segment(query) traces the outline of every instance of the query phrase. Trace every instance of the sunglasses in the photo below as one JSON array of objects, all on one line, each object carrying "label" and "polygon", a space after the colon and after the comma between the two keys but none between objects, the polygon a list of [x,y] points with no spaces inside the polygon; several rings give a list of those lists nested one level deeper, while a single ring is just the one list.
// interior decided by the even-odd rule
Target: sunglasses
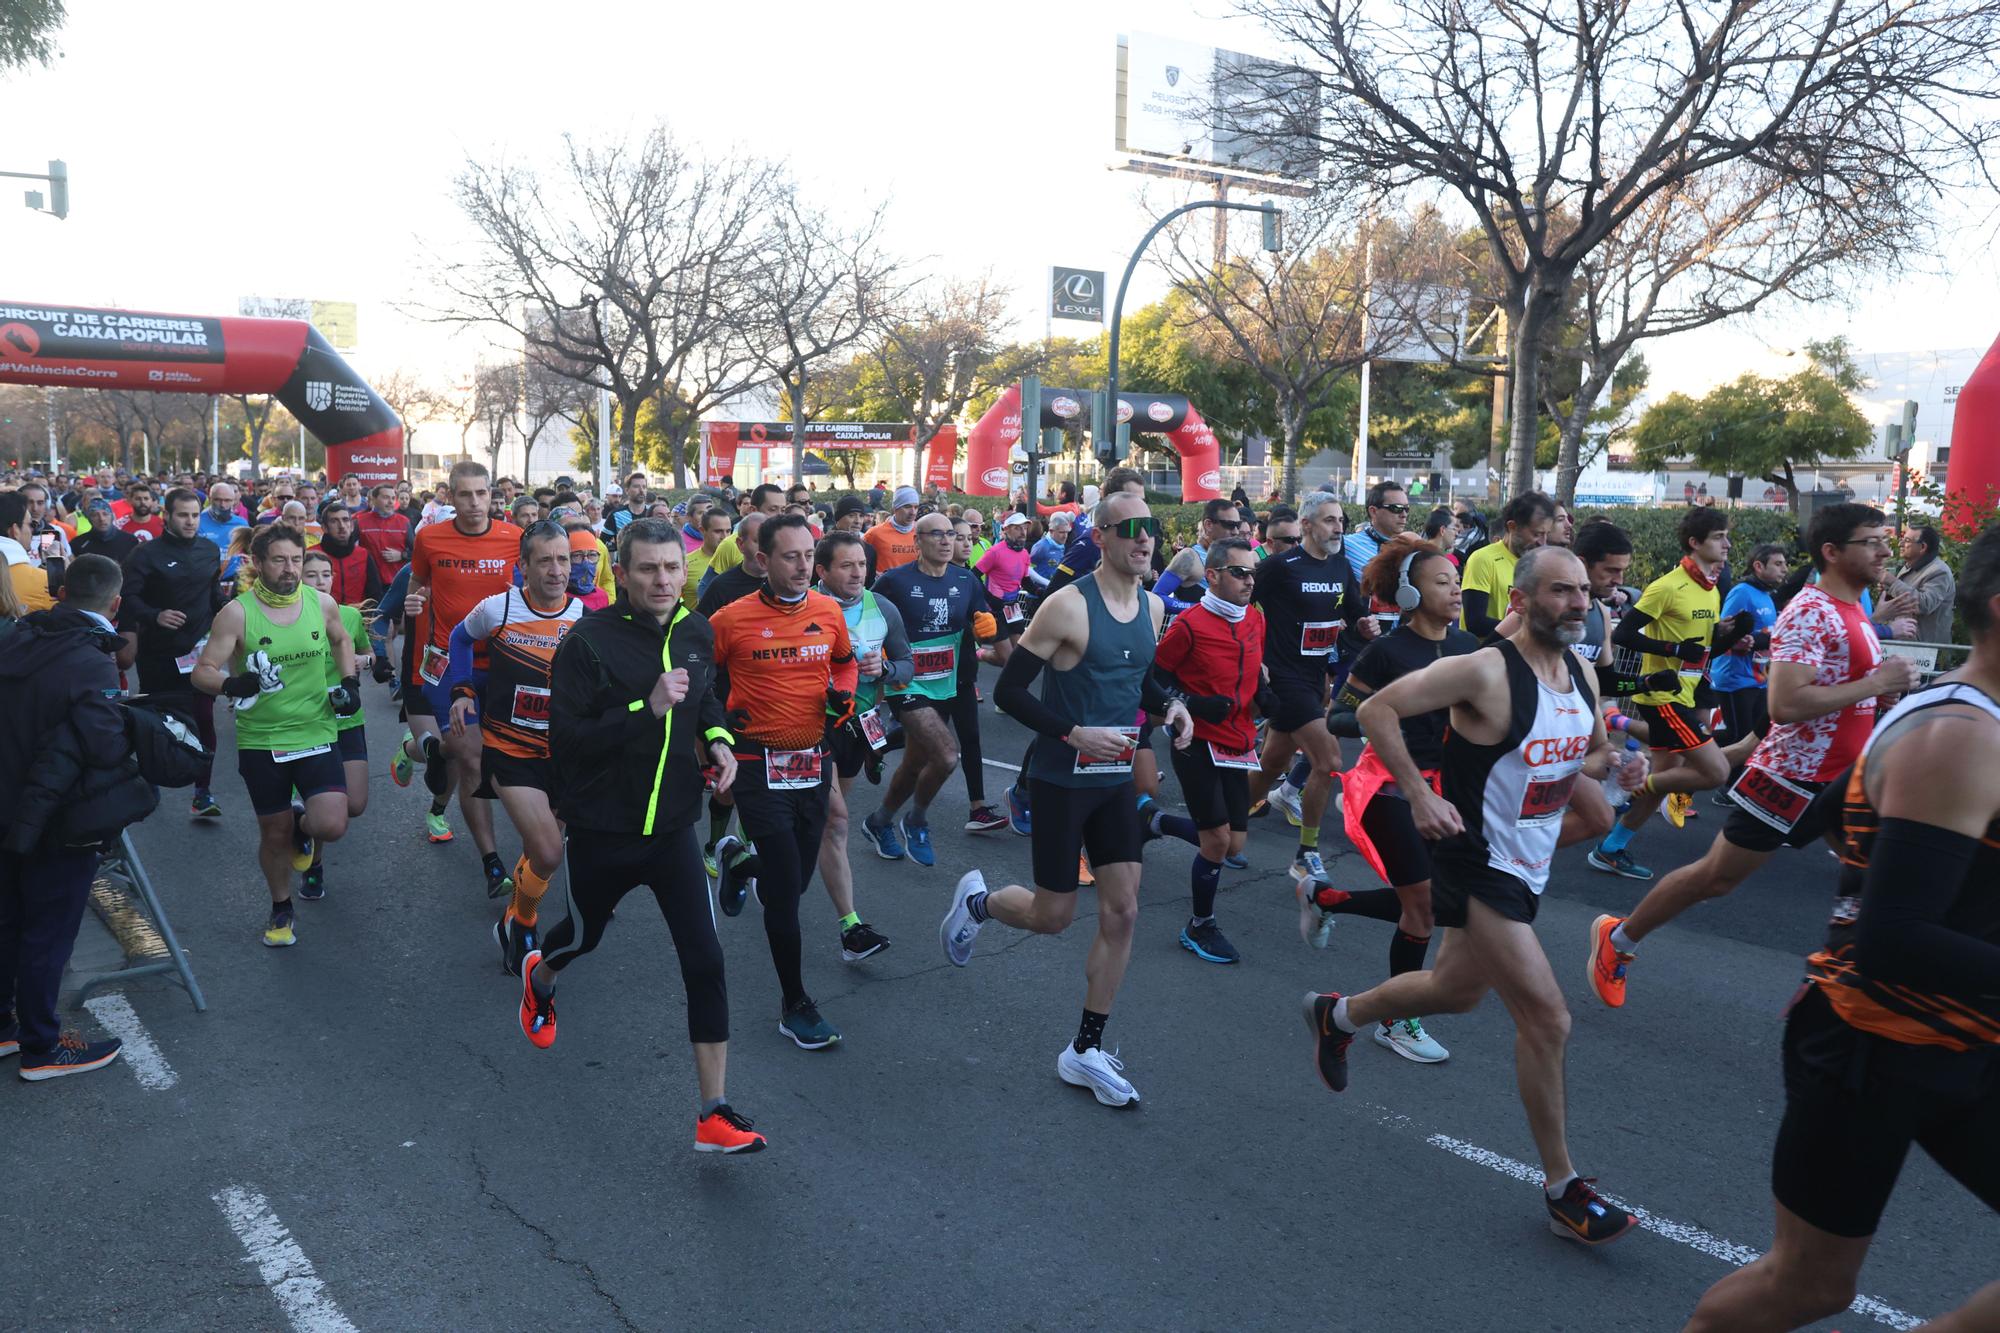
[{"label": "sunglasses", "polygon": [[1130,540],[1136,540],[1144,537],[1159,538],[1162,530],[1159,520],[1155,517],[1146,516],[1120,520],[1108,525],[1107,531],[1117,536]]},{"label": "sunglasses", "polygon": [[1407,515],[1410,511],[1410,506],[1406,504],[1384,504],[1375,507],[1394,514]]},{"label": "sunglasses", "polygon": [[1225,564],[1221,568],[1229,574],[1242,581],[1252,581],[1256,576],[1256,570],[1254,566],[1238,566]]},{"label": "sunglasses", "polygon": [[1300,541],[1298,537],[1273,534],[1268,534],[1265,540],[1266,546],[1283,546],[1296,545]]}]

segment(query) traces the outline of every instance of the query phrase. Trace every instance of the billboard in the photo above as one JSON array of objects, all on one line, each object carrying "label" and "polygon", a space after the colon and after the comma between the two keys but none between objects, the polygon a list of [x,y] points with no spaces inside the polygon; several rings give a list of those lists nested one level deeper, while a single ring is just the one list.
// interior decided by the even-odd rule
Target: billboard
[{"label": "billboard", "polygon": [[312,324],[338,350],[353,350],[358,343],[357,306],[354,302],[248,296],[239,298],[238,314],[245,317],[298,320]]},{"label": "billboard", "polygon": [[1299,66],[1142,31],[1120,39],[1116,147],[1121,151],[1247,174],[1310,181],[1316,173],[1316,158],[1309,139],[1296,131],[1318,128],[1318,81]]},{"label": "billboard", "polygon": [[1103,324],[1105,316],[1105,271],[1055,266],[1051,268],[1049,307],[1048,313],[1051,318]]}]

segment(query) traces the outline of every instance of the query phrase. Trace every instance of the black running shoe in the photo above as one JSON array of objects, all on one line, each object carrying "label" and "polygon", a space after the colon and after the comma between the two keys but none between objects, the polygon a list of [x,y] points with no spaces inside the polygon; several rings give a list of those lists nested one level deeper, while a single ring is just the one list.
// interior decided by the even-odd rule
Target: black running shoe
[{"label": "black running shoe", "polygon": [[846,962],[859,962],[885,950],[891,945],[890,939],[865,922],[859,922],[841,933],[842,957]]},{"label": "black running shoe", "polygon": [[1222,935],[1214,919],[1201,923],[1189,922],[1180,933],[1179,940],[1182,946],[1204,961],[1217,964],[1232,964],[1239,961],[1239,955],[1233,945]]},{"label": "black running shoe", "polygon": [[1602,1245],[1618,1239],[1637,1225],[1637,1218],[1632,1214],[1606,1201],[1592,1188],[1596,1178],[1579,1178],[1571,1180],[1560,1199],[1550,1199],[1544,1189],[1542,1193],[1550,1218],[1550,1228],[1554,1233],[1587,1245]]},{"label": "black running shoe", "polygon": [[428,735],[423,738],[421,745],[425,761],[423,779],[426,787],[434,798],[443,798],[447,792],[448,768],[438,736]]},{"label": "black running shoe", "polygon": [[522,961],[526,955],[540,948],[535,928],[520,924],[509,907],[494,925],[494,937],[500,952],[502,969],[510,975],[520,977]]},{"label": "black running shoe", "polygon": [[746,850],[741,839],[732,834],[724,836],[716,845],[716,860],[719,873],[717,879],[717,903],[724,915],[733,918],[741,913],[754,883],[757,866],[756,858]]},{"label": "black running shoe", "polygon": [[487,894],[489,900],[513,893],[514,885],[512,879],[507,873],[501,860],[497,854],[488,854],[482,858]]},{"label": "black running shoe", "polygon": [[1355,1034],[1342,1032],[1333,1020],[1334,1007],[1342,995],[1338,991],[1322,994],[1308,992],[1303,1001],[1304,1018],[1313,1033],[1315,1044],[1315,1068],[1321,1080],[1332,1092],[1345,1091],[1348,1079],[1347,1052]]},{"label": "black running shoe", "polygon": [[297,896],[304,901],[320,901],[326,896],[323,864],[316,863],[303,872]]}]

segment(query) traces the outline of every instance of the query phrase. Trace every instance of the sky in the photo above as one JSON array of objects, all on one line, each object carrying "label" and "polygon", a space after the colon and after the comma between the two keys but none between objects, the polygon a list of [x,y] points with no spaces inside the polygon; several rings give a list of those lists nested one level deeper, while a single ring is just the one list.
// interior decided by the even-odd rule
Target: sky
[{"label": "sky", "polygon": [[[359,301],[358,369],[373,377],[406,366],[461,379],[479,350],[399,309],[424,298],[426,265],[468,239],[450,200],[451,179],[468,158],[545,161],[563,134],[635,137],[660,120],[689,142],[783,157],[836,214],[888,201],[889,240],[938,275],[992,274],[1015,291],[1016,337],[1039,337],[1048,265],[1117,269],[1148,224],[1146,185],[1112,169],[1115,37],[1134,28],[1252,52],[1276,51],[1256,25],[1217,0],[850,4],[530,3],[348,0],[339,6],[74,0],[55,67],[0,82],[0,171],[38,170],[52,156],[67,160],[73,181],[69,220],[30,213],[12,190],[0,194],[0,298],[231,315],[243,294]],[[1787,309],[1649,346],[1654,392],[1699,391],[1750,368],[1780,374],[1805,340],[1839,333],[1875,353],[1986,346],[2000,330],[2000,246],[1967,207],[1932,270],[1856,285],[1850,305]],[[1143,268],[1129,305],[1158,295],[1162,280]],[[1089,333],[1091,325],[1057,322],[1056,333]]]}]

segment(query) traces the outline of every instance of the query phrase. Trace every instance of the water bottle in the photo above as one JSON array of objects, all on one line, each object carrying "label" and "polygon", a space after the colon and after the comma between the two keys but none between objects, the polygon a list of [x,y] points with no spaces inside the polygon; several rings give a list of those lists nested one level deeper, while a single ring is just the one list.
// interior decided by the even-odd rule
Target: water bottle
[{"label": "water bottle", "polygon": [[1639,740],[1628,735],[1623,753],[1618,755],[1616,762],[1601,781],[1606,801],[1616,809],[1630,800],[1630,794],[1621,785],[1619,780],[1625,767],[1641,748]]}]

